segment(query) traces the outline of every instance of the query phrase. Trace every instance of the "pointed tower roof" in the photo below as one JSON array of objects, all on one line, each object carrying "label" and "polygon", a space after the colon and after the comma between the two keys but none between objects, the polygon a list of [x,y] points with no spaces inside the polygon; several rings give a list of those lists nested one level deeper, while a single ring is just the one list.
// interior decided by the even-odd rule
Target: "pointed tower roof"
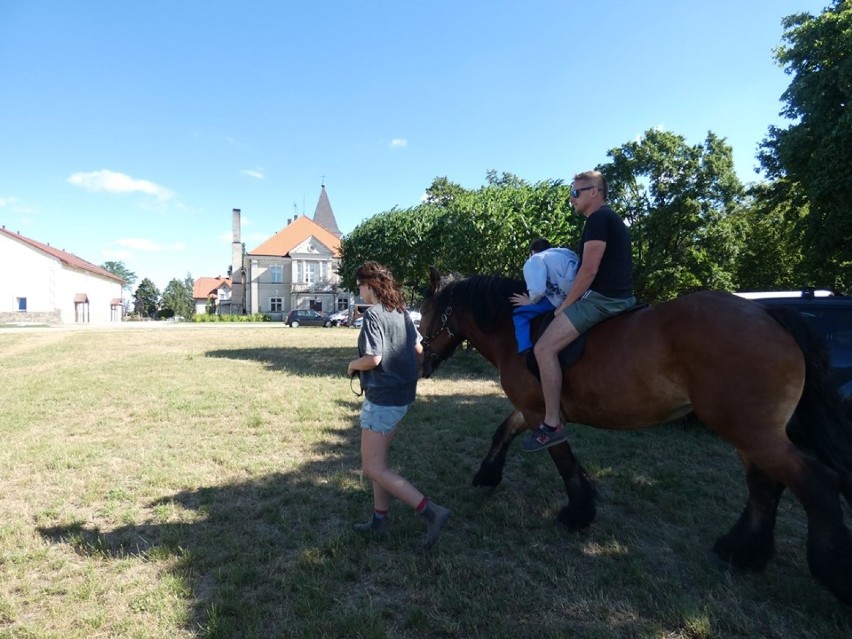
[{"label": "pointed tower roof", "polygon": [[323,183],[321,187],[321,191],[317,205],[313,217],[313,221],[320,225],[334,235],[339,238],[342,234],[338,226],[333,212]]}]

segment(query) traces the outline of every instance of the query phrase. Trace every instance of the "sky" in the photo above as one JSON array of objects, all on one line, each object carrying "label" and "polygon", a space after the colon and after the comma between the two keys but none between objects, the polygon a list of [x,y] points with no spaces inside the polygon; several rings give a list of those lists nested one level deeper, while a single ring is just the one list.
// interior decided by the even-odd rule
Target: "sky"
[{"label": "sky", "polygon": [[658,127],[683,137],[689,145],[701,145],[710,131],[732,146],[736,172],[744,183],[758,181],[756,151],[771,125],[789,126],[780,114],[790,78],[774,60],[773,51],[783,43],[782,17],[798,12],[821,13],[830,0],[583,0],[432,0],[428,2],[376,0],[138,0],[0,0],[0,225],[98,264],[121,260],[140,279],[148,277],[162,290],[174,278],[226,275],[231,258],[232,208],[242,209],[242,238],[249,252],[301,213],[313,217],[323,183],[343,234],[380,212],[417,206],[434,179],[441,176],[472,190],[485,184],[488,170],[511,173],[529,182],[569,178],[608,160],[607,153]]}]

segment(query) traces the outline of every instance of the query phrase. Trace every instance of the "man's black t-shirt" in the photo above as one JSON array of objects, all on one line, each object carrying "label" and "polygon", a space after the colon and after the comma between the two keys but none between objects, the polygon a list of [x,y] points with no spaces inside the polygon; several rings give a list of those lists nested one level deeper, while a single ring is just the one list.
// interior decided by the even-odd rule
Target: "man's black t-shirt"
[{"label": "man's black t-shirt", "polygon": [[631,243],[628,230],[622,219],[608,205],[604,205],[587,218],[582,235],[578,252],[582,256],[583,245],[588,241],[595,240],[606,242],[606,247],[597,273],[591,284],[590,289],[604,296],[615,298],[625,298],[633,295],[632,265]]}]

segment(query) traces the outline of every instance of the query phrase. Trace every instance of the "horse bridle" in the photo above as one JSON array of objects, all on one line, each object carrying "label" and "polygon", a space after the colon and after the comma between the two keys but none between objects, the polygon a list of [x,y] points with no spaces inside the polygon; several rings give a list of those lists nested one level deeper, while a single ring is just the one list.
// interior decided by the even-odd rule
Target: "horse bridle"
[{"label": "horse bridle", "polygon": [[441,361],[443,357],[431,350],[431,343],[443,333],[446,332],[451,341],[455,336],[449,326],[449,321],[453,308],[449,304],[441,315],[441,325],[435,333],[433,333],[431,337],[424,337],[422,340],[424,351],[427,351],[429,356],[432,361]]}]

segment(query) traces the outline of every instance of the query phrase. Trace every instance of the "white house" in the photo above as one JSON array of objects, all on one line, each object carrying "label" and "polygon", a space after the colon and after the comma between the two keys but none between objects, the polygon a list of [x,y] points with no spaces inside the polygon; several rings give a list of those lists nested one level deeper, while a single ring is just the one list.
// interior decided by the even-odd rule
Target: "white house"
[{"label": "white house", "polygon": [[118,322],[122,320],[122,290],[124,282],[121,278],[75,255],[10,231],[3,226],[0,230],[0,270],[4,275],[0,280],[0,323],[34,322],[39,323],[99,323]]},{"label": "white house", "polygon": [[207,313],[208,305],[212,302],[216,314],[220,314],[223,307],[229,309],[232,295],[231,283],[231,279],[218,276],[216,277],[200,277],[194,281],[193,295],[195,306],[195,313],[199,315]]},{"label": "white house", "polygon": [[339,287],[340,233],[323,184],[313,220],[303,215],[287,221],[287,225],[277,233],[254,249],[243,254],[240,239],[240,209],[233,209],[232,280],[230,305],[220,300],[220,313],[264,313],[277,320],[283,319],[290,310],[307,308],[332,313],[338,310],[348,309],[352,295]]}]

